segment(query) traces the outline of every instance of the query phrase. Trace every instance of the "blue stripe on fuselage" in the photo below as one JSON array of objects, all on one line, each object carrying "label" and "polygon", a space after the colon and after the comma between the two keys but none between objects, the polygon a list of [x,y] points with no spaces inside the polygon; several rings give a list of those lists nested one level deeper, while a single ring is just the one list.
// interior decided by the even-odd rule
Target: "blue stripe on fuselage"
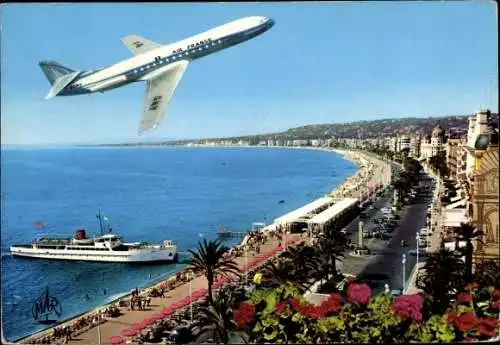
[{"label": "blue stripe on fuselage", "polygon": [[[136,81],[145,75],[150,73],[157,69],[178,61],[185,60],[194,60],[248,40],[266,31],[274,25],[274,21],[271,20],[256,27],[226,36],[198,46],[188,49],[183,49],[182,52],[176,53],[156,61],[153,61],[124,72],[118,75],[125,75],[127,80],[124,84]],[[70,95],[78,95],[90,93],[88,89],[80,87],[75,87],[82,78],[87,77],[100,71],[94,71],[90,73],[86,72],[82,72],[76,80],[65,88],[59,95],[63,96]],[[100,81],[97,83],[102,83],[109,79],[119,76],[115,75]]]}]

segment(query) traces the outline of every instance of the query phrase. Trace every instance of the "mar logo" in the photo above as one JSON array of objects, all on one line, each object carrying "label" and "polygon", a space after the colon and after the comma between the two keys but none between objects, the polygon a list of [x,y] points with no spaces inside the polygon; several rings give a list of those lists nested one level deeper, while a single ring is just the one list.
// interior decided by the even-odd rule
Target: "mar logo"
[{"label": "mar logo", "polygon": [[43,294],[36,300],[34,302],[31,309],[33,319],[38,322],[44,324],[49,324],[56,323],[62,315],[62,307],[60,303],[56,297],[49,294],[49,289],[47,285]]}]

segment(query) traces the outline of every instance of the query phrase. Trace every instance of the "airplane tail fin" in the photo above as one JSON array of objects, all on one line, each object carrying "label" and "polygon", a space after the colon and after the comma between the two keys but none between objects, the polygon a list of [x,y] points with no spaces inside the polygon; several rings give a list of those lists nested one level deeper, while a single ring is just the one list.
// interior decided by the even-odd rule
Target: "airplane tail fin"
[{"label": "airplane tail fin", "polygon": [[71,73],[75,71],[58,63],[54,61],[49,61],[43,60],[45,61],[40,61],[39,64],[46,77],[50,83],[52,86],[56,80],[60,77]]}]

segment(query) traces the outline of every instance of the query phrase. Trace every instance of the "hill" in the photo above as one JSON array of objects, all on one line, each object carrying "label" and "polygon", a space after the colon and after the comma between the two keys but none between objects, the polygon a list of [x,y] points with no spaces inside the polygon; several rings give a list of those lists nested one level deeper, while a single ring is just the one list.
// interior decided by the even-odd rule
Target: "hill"
[{"label": "hill", "polygon": [[[184,144],[188,142],[197,143],[202,143],[207,140],[213,141],[228,140],[235,142],[241,141],[246,141],[253,145],[265,140],[325,139],[334,138],[354,138],[361,139],[396,136],[397,134],[401,135],[430,134],[435,126],[439,125],[448,133],[466,133],[468,126],[468,115],[454,115],[452,116],[419,118],[415,117],[391,119],[383,119],[368,121],[361,121],[346,123],[320,124],[302,126],[289,129],[283,132],[233,137],[196,139],[190,140],[170,140],[160,141],[154,144],[173,145]],[[120,145],[155,145],[151,143],[125,143]],[[492,114],[492,121],[498,122],[498,114]]]}]

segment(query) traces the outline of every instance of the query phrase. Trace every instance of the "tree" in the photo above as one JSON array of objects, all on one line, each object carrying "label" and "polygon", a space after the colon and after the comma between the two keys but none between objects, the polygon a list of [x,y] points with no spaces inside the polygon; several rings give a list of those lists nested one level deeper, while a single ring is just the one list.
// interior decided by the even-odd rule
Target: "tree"
[{"label": "tree", "polygon": [[295,247],[288,247],[286,251],[282,255],[283,258],[286,258],[291,260],[294,266],[294,269],[298,276],[303,280],[307,280],[311,274],[311,272],[315,275],[314,273],[319,273],[321,264],[321,260],[318,252],[315,248],[302,243]]},{"label": "tree", "polygon": [[219,240],[211,241],[204,239],[202,243],[200,240],[197,251],[187,250],[193,255],[188,262],[188,266],[196,272],[202,272],[206,277],[208,284],[208,300],[211,305],[214,306],[213,294],[212,287],[216,276],[225,275],[232,273],[239,275],[239,269],[234,260],[224,256],[228,249],[227,247],[223,246]]},{"label": "tree", "polygon": [[[482,231],[476,229],[474,225],[467,223],[461,223],[461,227],[456,229],[456,249],[463,252],[465,256],[465,277],[466,281],[470,281],[472,274],[472,267],[473,247],[472,240],[479,237],[483,235]],[[467,245],[463,249],[459,247],[459,241],[465,241]]]},{"label": "tree", "polygon": [[465,285],[465,281],[463,278],[464,265],[458,254],[442,247],[438,252],[429,254],[427,259],[423,268],[424,272],[420,274],[417,283],[417,287],[422,290],[427,296],[426,300],[430,301],[427,306],[428,310],[434,313],[443,313],[448,307],[450,303],[450,299],[454,296],[456,292],[462,289]]},{"label": "tree", "polygon": [[344,253],[348,248],[348,240],[346,234],[331,227],[324,230],[323,234],[319,236],[318,243],[318,249],[321,253],[326,259],[324,270],[326,278],[332,273],[335,279],[336,275],[337,275],[336,260],[344,257]]},{"label": "tree", "polygon": [[228,344],[233,334],[237,327],[232,318],[232,308],[235,303],[234,297],[230,290],[221,289],[213,305],[200,308],[197,314],[197,320],[191,328],[192,333],[196,335],[197,339],[203,338],[207,336],[207,333],[212,335],[212,339],[217,343]]},{"label": "tree", "polygon": [[289,259],[279,258],[278,259],[267,262],[263,267],[261,271],[266,285],[270,287],[274,287],[279,286],[284,284],[295,285],[302,291],[306,291],[306,285],[304,281],[299,279],[293,261]]}]

